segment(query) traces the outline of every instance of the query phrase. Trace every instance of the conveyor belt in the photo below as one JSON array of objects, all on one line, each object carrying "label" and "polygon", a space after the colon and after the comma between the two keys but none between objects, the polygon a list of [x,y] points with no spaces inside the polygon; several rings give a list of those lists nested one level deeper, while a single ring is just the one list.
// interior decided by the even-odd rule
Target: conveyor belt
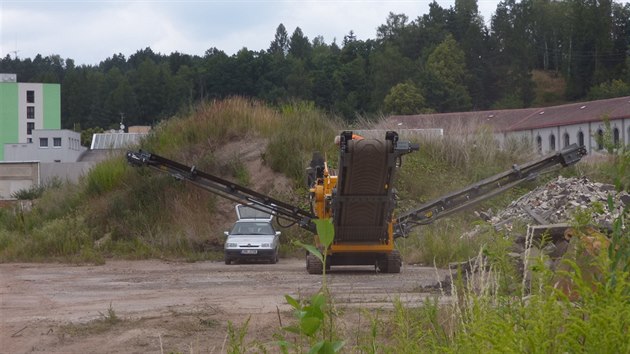
[{"label": "conveyor belt", "polygon": [[392,140],[363,139],[361,140],[347,140],[345,150],[341,152],[339,178],[334,205],[335,242],[370,243],[386,242],[388,238],[387,229],[394,206],[394,201],[390,186],[395,166],[395,156]]}]

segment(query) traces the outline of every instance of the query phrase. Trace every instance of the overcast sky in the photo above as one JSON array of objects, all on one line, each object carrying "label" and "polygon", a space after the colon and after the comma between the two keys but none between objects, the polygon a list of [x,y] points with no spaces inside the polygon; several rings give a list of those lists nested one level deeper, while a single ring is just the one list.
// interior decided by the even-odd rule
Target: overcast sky
[{"label": "overcast sky", "polygon": [[[428,12],[429,0],[383,0],[379,1],[343,0],[334,1],[294,0],[143,0],[0,0],[0,56],[16,55],[21,58],[33,58],[38,54],[45,56],[57,54],[64,58],[74,59],[76,64],[96,64],[114,54],[122,53],[127,58],[138,50],[150,47],[153,51],[168,55],[173,52],[202,56],[207,49],[215,47],[231,55],[243,47],[253,50],[267,49],[279,24],[283,23],[290,36],[297,26],[311,40],[320,34],[329,45],[335,38],[339,45],[344,37],[351,30],[362,40],[376,38],[376,28],[385,22],[389,12],[402,13],[408,16],[410,21]],[[478,0],[479,9],[488,26],[499,0]],[[444,9],[453,6],[455,0],[436,0]]]}]

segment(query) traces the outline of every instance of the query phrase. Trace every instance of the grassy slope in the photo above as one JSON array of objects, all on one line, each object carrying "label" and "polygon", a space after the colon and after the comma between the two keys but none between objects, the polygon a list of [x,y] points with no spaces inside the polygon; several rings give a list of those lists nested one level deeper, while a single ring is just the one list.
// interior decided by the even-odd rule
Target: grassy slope
[{"label": "grassy slope", "polygon": [[[121,155],[99,164],[77,185],[64,185],[49,189],[37,203],[34,211],[15,214],[7,210],[0,210],[0,261],[57,259],[68,261],[99,262],[105,257],[116,256],[129,258],[170,257],[196,259],[217,258],[222,248],[222,237],[214,215],[226,211],[217,209],[217,197],[182,184],[167,175],[130,167]],[[278,196],[307,209],[304,171],[313,151],[324,151],[333,167],[337,160],[336,147],[331,143],[340,126],[337,121],[321,113],[308,104],[294,104],[275,110],[255,101],[238,98],[201,104],[192,113],[164,121],[143,144],[141,148],[241,183],[248,183],[248,177],[238,160],[220,161],[214,152],[228,141],[241,141],[245,144],[255,136],[270,141],[262,157],[266,165],[294,180],[293,195]],[[498,151],[490,134],[482,132],[465,142],[461,139],[421,143],[421,151],[405,157],[398,184],[402,210],[508,168],[514,163],[526,160],[529,156],[523,151]],[[478,246],[455,241],[455,237],[471,224],[469,213],[417,231],[422,237],[413,237],[400,244],[407,261],[444,264],[453,261],[466,259]],[[306,236],[298,228],[285,230],[285,241]],[[509,195],[484,205],[500,204],[509,199]]]}]

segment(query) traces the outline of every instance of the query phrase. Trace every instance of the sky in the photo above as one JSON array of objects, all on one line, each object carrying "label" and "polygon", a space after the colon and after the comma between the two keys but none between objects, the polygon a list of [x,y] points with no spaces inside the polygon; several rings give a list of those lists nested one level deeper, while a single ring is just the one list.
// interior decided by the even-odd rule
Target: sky
[{"label": "sky", "polygon": [[[255,51],[268,49],[280,22],[285,26],[290,36],[298,26],[309,40],[322,35],[328,45],[335,40],[339,45],[351,29],[360,40],[375,39],[377,27],[385,23],[389,12],[408,15],[409,22],[428,12],[430,0],[301,0],[75,0],[0,0],[0,57],[34,58],[38,54],[45,56],[56,54],[65,59],[73,59],[76,65],[95,65],[115,54],[122,54],[127,58],[139,50],[149,47],[155,52],[167,55],[173,52],[202,56],[209,49],[215,47],[231,55],[244,47]],[[480,13],[488,26],[499,0],[477,0]],[[454,6],[454,0],[436,0],[444,9]]]}]

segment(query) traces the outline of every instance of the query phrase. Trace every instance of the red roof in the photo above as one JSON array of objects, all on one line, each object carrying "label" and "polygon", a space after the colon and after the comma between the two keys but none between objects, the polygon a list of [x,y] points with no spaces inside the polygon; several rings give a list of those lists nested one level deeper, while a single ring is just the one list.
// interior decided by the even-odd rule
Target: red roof
[{"label": "red roof", "polygon": [[396,116],[390,116],[376,128],[391,129],[418,129],[441,128],[448,132],[473,131],[484,125],[492,128],[496,131],[518,131],[557,126],[561,126],[600,121],[604,119],[612,120],[630,118],[630,96],[616,98],[548,107],[507,110],[497,110],[466,112]]}]

